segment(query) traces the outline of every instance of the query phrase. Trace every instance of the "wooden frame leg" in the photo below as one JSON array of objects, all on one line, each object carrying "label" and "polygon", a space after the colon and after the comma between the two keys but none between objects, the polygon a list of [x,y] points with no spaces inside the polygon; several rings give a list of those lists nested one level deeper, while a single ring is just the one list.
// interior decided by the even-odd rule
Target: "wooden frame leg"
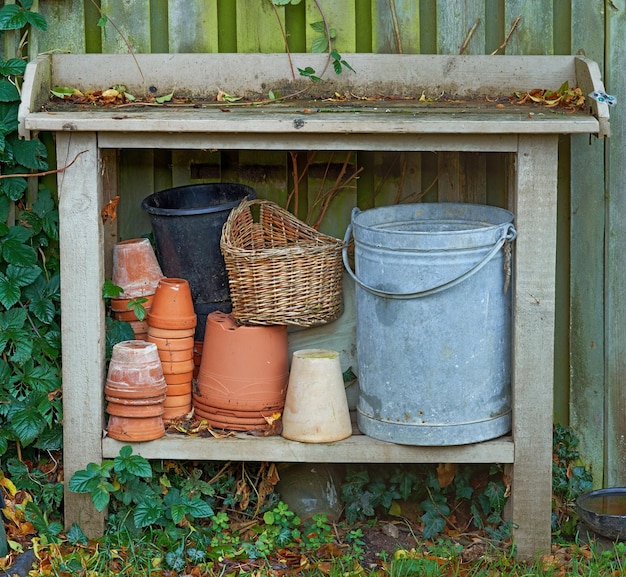
[{"label": "wooden frame leg", "polygon": [[85,468],[88,463],[101,461],[103,420],[101,392],[105,369],[104,308],[102,289],[104,280],[103,233],[101,217],[102,199],[101,159],[95,133],[80,133],[65,132],[57,134],[57,158],[60,166],[68,165],[75,157],[77,162],[58,175],[60,245],[61,257],[61,290],[63,377],[65,508],[65,523],[68,528],[76,522],[88,536],[102,535],[104,527],[104,516],[96,511],[88,494],[70,493],[67,488],[68,481],[77,470]]},{"label": "wooden frame leg", "polygon": [[512,486],[512,519],[515,526],[514,538],[519,558],[532,558],[541,553],[549,551],[551,539],[552,445],[555,283],[558,136],[529,136],[519,136],[519,145],[512,178],[510,196],[518,233],[515,248],[513,352],[513,436],[515,444],[515,457]]}]

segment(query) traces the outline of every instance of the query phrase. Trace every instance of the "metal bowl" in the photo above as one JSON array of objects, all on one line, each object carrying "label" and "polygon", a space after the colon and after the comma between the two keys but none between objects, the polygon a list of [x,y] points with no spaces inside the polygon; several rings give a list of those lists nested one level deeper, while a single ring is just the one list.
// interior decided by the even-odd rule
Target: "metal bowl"
[{"label": "metal bowl", "polygon": [[576,501],[577,510],[580,517],[595,533],[612,540],[626,540],[626,487],[601,489],[582,494]]}]

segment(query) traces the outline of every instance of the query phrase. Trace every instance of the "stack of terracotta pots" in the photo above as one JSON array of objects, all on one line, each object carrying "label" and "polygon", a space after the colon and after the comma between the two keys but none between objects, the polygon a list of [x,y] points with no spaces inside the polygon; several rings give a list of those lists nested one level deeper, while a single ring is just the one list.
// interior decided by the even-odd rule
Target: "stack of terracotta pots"
[{"label": "stack of terracotta pots", "polygon": [[152,305],[153,296],[159,281],[164,276],[149,240],[145,238],[138,238],[115,243],[113,251],[113,259],[112,282],[123,289],[123,293],[116,299],[111,299],[111,309],[116,319],[129,322],[132,326],[136,340],[146,340],[148,326],[145,320],[140,321],[133,310],[128,308],[130,301],[142,297],[148,299],[142,305],[148,313]]},{"label": "stack of terracotta pots", "polygon": [[212,426],[225,429],[245,431],[276,431],[276,421],[282,415],[289,376],[288,359],[287,327],[283,325],[269,326],[239,326],[232,315],[218,311],[208,314],[200,368],[193,397],[194,413],[205,420]]},{"label": "stack of terracotta pots", "polygon": [[165,381],[167,385],[167,394],[164,404],[164,419],[171,419],[182,416],[190,412],[192,407],[192,383],[194,368],[193,352],[195,327],[197,321],[193,306],[191,293],[188,281],[180,278],[162,278],[157,285],[151,308],[147,316],[148,329],[147,340],[156,346],[161,363]]},{"label": "stack of terracotta pots", "polygon": [[162,437],[165,433],[163,418],[166,395],[166,386],[156,346],[144,341],[134,340],[121,342],[114,345],[104,390],[107,403],[108,422],[107,431],[108,436],[118,440],[131,442],[152,440]]}]

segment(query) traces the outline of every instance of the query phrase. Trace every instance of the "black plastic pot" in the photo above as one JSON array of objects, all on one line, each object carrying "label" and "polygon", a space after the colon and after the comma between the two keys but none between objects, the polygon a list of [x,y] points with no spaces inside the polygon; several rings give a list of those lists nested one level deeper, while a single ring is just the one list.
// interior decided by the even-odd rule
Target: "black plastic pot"
[{"label": "black plastic pot", "polygon": [[235,183],[212,183],[177,187],[153,193],[142,201],[142,209],[149,214],[155,239],[158,259],[166,277],[185,278],[189,283],[199,320],[196,340],[203,340],[204,316],[214,310],[230,311],[231,307],[227,274],[220,248],[221,232],[231,210],[243,200],[256,198],[256,190],[246,185]]}]

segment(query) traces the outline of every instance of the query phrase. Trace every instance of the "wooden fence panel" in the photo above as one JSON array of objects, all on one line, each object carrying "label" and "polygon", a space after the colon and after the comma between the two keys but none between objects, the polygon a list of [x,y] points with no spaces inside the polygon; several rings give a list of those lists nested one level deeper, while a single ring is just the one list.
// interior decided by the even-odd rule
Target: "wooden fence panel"
[{"label": "wooden fence panel", "polygon": [[40,53],[54,51],[73,53],[82,53],[86,51],[84,30],[85,24],[85,13],[83,0],[60,0],[56,2],[39,2],[39,11],[46,19],[49,32],[33,35],[37,42],[36,51]]},{"label": "wooden fence panel", "polygon": [[608,91],[621,99],[611,110],[611,138],[608,144],[608,219],[606,224],[607,258],[606,263],[605,308],[606,329],[605,334],[606,358],[607,362],[605,379],[607,388],[606,407],[606,420],[607,442],[605,482],[610,486],[623,486],[626,482],[626,381],[626,275],[624,271],[624,255],[626,251],[626,195],[623,190],[626,179],[626,164],[624,160],[624,145],[626,137],[626,115],[624,111],[624,100],[626,93],[626,70],[624,66],[624,55],[626,51],[626,4],[621,1],[608,3],[606,9],[609,46],[605,70],[605,80]]},{"label": "wooden fence panel", "polygon": [[506,0],[505,5],[505,26],[512,27],[516,19],[520,17],[519,23],[508,41],[505,54],[526,54],[533,55],[544,54],[548,55],[553,54],[553,0],[543,0],[539,2],[530,2],[523,0]]},{"label": "wooden fence panel", "polygon": [[169,0],[168,9],[168,30],[169,52],[180,53],[187,53],[191,52],[208,53],[218,52],[218,23],[217,0],[206,0],[202,3],[185,0]]},{"label": "wooden fence panel", "polygon": [[379,53],[420,53],[420,2],[413,0],[372,0],[372,51]]},{"label": "wooden fence panel", "polygon": [[485,54],[485,27],[483,22],[485,11],[484,0],[439,0],[437,4],[437,36],[438,52],[442,54]]},{"label": "wooden fence panel", "polygon": [[[584,461],[591,466],[596,487],[602,486],[604,476],[605,419],[604,362],[605,355],[604,332],[604,303],[602,297],[604,290],[604,246],[605,222],[604,165],[605,143],[582,135],[571,139],[571,176],[570,275],[570,308],[569,329],[571,379],[569,398],[555,396],[555,407],[570,406],[569,423],[579,435],[580,451]],[[604,14],[605,4],[603,0],[574,0],[572,4],[571,53],[583,52],[598,63],[602,70],[604,63]]]}]

